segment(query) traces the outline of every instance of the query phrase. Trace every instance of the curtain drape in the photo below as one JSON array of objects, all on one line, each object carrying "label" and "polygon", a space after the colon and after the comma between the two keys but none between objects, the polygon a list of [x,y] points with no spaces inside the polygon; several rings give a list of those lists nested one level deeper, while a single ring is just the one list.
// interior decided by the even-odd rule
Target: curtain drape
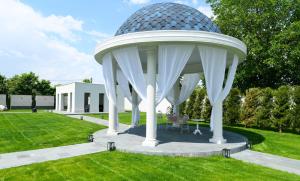
[{"label": "curtain drape", "polygon": [[156,105],[158,105],[167,95],[174,85],[176,81],[179,77],[186,64],[190,57],[195,46],[191,45],[159,45],[158,54],[158,67],[157,88],[157,94]]},{"label": "curtain drape", "polygon": [[233,81],[237,66],[238,62],[238,57],[235,55],[231,66],[229,72],[226,83],[225,82],[225,87],[223,90],[223,85],[224,81],[226,65],[227,51],[224,49],[216,47],[202,46],[198,46],[199,51],[201,59],[203,69],[205,77],[205,81],[207,90],[208,98],[212,106],[211,120],[210,123],[211,131],[213,128],[216,122],[222,122],[222,105],[223,101],[228,94],[232,86]]},{"label": "curtain drape", "polygon": [[126,47],[128,48],[123,48],[115,50],[113,52],[114,57],[115,57],[118,64],[124,75],[130,83],[137,93],[142,100],[146,101],[147,97],[146,86],[146,81],[144,77],[143,71],[139,55],[138,48],[136,47]]},{"label": "curtain drape", "polygon": [[109,101],[115,105],[116,105],[116,93],[114,80],[113,69],[112,61],[112,57],[110,53],[107,53],[103,58],[103,64],[102,62],[103,70],[104,84],[107,97],[108,97]]},{"label": "curtain drape", "polygon": [[173,105],[178,105],[185,101],[190,96],[200,80],[200,74],[198,73],[194,73],[192,74],[184,74],[181,84],[182,85],[181,88],[180,93],[178,98],[175,97],[174,92],[174,88],[170,90],[169,95],[168,93],[167,100]]},{"label": "curtain drape", "polygon": [[131,125],[136,127],[140,119],[140,111],[138,105],[140,104],[141,100],[137,95],[131,95],[129,87],[129,83],[128,81],[121,70],[119,68],[117,71],[117,81],[120,88],[123,94],[128,100],[132,105],[133,106],[132,113],[132,121]]}]

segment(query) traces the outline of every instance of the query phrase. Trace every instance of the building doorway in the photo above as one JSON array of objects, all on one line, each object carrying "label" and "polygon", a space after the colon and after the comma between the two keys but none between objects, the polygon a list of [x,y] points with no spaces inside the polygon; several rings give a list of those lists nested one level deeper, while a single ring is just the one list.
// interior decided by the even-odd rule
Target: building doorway
[{"label": "building doorway", "polygon": [[99,112],[104,112],[104,93],[100,93],[99,96]]},{"label": "building doorway", "polygon": [[84,112],[90,112],[90,93],[84,93]]}]

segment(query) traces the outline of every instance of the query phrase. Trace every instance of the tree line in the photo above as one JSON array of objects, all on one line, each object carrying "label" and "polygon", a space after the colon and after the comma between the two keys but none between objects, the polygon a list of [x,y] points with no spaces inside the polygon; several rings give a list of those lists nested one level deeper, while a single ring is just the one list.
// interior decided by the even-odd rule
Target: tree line
[{"label": "tree line", "polygon": [[[238,125],[246,127],[251,127],[265,129],[275,129],[280,132],[290,130],[297,132],[300,132],[300,86],[282,86],[276,89],[266,88],[253,88],[247,89],[244,94],[237,88],[233,88],[223,103],[223,123],[226,125]],[[209,123],[211,110],[212,108],[210,104],[204,87],[197,87],[189,98],[189,100],[180,105],[181,114],[187,114],[191,118],[197,119],[201,118]]]}]

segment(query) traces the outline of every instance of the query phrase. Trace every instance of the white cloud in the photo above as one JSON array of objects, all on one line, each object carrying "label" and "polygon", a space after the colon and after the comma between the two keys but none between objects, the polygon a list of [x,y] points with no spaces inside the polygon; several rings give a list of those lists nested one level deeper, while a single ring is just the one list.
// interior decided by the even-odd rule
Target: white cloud
[{"label": "white cloud", "polygon": [[199,4],[198,3],[198,0],[192,0],[192,4],[195,5]]},{"label": "white cloud", "polygon": [[44,16],[28,6],[17,0],[7,0],[5,2],[0,0],[0,20],[1,24],[0,33],[0,73],[9,76],[20,73],[32,71],[36,73],[43,79],[56,80],[54,83],[66,83],[58,80],[68,80],[73,81],[91,77],[98,82],[103,82],[101,74],[101,66],[94,60],[93,55],[82,52],[71,45],[71,42],[80,40],[79,33],[85,33],[98,38],[103,38],[108,35],[93,31],[87,31],[82,28],[83,22],[70,16],[55,16],[57,15]]},{"label": "white cloud", "polygon": [[214,15],[210,6],[201,6],[197,8],[197,9],[208,17],[210,18],[214,16]]},{"label": "white cloud", "polygon": [[150,0],[126,0],[124,1],[132,4],[145,4],[150,2]]},{"label": "white cloud", "polygon": [[184,4],[185,5],[189,5],[189,2],[186,0],[177,0],[173,2],[175,3]]}]

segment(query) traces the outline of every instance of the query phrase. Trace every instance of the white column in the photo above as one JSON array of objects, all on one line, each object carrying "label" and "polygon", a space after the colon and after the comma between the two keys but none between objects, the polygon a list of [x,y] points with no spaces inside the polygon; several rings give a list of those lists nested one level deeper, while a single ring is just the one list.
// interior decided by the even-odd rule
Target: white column
[{"label": "white column", "polygon": [[63,111],[64,109],[64,100],[63,102],[64,98],[64,97],[62,93],[59,95],[59,111]]},{"label": "white column", "polygon": [[[176,99],[178,99],[180,95],[180,82],[179,77],[174,86],[174,95]],[[177,117],[178,117],[180,113],[179,106],[180,105],[175,105],[174,108],[174,112]]]},{"label": "white column", "polygon": [[56,94],[56,101],[55,110],[58,111],[59,109],[59,94]]},{"label": "white column", "polygon": [[76,91],[72,92],[72,107],[71,112],[74,113],[75,113],[76,103],[75,94],[76,96],[75,92]]},{"label": "white column", "polygon": [[220,144],[226,143],[226,139],[223,138],[223,127],[222,118],[223,110],[223,106],[222,102],[221,102],[214,104],[213,110],[215,114],[214,113],[213,132],[213,136],[209,141],[213,143]]},{"label": "white column", "polygon": [[69,91],[68,95],[68,99],[67,112],[71,112],[71,103],[72,97],[71,99],[71,94]]},{"label": "white column", "polygon": [[147,50],[147,105],[146,126],[146,137],[144,143],[143,141],[143,146],[149,146],[153,147],[157,145],[159,143],[156,139],[156,131],[157,127],[156,120],[156,108],[155,104],[156,92],[156,62],[155,51],[154,49],[151,49]]},{"label": "white column", "polygon": [[[107,133],[109,135],[117,135],[118,133],[118,118],[117,103],[115,104],[110,101],[109,102],[109,127]],[[116,87],[116,69],[115,60],[113,63],[113,79],[116,92],[117,92]],[[116,100],[117,102],[117,97]]]}]

